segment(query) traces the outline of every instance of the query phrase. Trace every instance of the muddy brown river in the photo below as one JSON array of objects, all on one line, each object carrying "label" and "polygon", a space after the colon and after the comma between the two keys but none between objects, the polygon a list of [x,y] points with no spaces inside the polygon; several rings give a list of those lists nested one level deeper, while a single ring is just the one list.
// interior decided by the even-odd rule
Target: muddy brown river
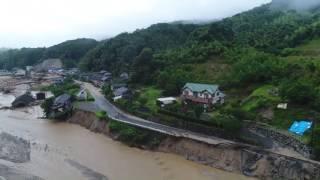
[{"label": "muddy brown river", "polygon": [[[31,152],[30,161],[22,163],[15,163],[8,161],[0,160],[0,164],[16,169],[20,172],[28,173],[43,179],[62,180],[60,179],[73,180],[80,180],[85,179],[96,180],[100,179],[117,180],[234,180],[249,179],[241,175],[231,173],[200,165],[182,158],[182,157],[170,154],[146,151],[134,148],[130,148],[103,135],[93,133],[88,130],[76,125],[65,123],[59,123],[37,118],[42,116],[42,110],[38,107],[34,107],[15,111],[9,110],[0,110],[0,131],[22,138],[30,142],[30,146]],[[7,104],[13,98],[9,96],[0,96],[1,105]]]}]

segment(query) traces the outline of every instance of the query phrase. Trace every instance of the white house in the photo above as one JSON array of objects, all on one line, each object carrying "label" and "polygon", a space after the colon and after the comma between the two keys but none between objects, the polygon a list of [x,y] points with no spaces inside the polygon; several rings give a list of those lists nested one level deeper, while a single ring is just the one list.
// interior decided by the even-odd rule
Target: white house
[{"label": "white house", "polygon": [[225,100],[225,94],[220,91],[218,85],[204,84],[191,83],[187,83],[183,88],[181,98],[186,102],[190,101],[196,103],[205,105],[205,107],[210,107],[213,105],[218,103],[223,104]]},{"label": "white house", "polygon": [[177,102],[176,98],[172,97],[168,97],[164,98],[158,98],[157,101],[157,105],[158,105],[162,107],[166,106],[167,105],[173,104]]}]

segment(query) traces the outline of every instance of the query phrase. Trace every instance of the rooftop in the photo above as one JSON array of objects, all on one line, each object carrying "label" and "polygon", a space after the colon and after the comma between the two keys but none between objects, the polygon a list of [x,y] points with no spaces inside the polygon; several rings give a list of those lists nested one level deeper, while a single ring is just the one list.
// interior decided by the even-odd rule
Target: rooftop
[{"label": "rooftop", "polygon": [[176,98],[172,97],[167,97],[165,98],[159,98],[156,100],[161,101],[176,101]]},{"label": "rooftop", "polygon": [[214,93],[218,90],[219,86],[217,85],[209,84],[205,84],[191,83],[187,83],[183,88],[183,89],[187,88],[194,92],[201,92],[208,91],[210,93]]},{"label": "rooftop", "polygon": [[116,96],[121,96],[129,92],[129,89],[125,87],[122,87],[117,89],[112,93]]},{"label": "rooftop", "polygon": [[64,104],[65,102],[70,100],[71,98],[72,97],[68,94],[64,94],[62,95],[61,95],[55,99],[54,104],[55,105]]}]

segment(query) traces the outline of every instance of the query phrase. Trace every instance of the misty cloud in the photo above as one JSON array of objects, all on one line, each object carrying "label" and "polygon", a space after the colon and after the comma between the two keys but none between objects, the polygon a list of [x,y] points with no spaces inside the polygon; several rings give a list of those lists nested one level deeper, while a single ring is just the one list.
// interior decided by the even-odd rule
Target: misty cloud
[{"label": "misty cloud", "polygon": [[0,47],[31,47],[48,46],[59,43],[63,41],[82,37],[93,38],[100,40],[109,37],[114,36],[122,32],[131,32],[139,28],[145,28],[155,23],[164,22],[171,22],[179,20],[207,20],[218,19],[233,15],[271,1],[272,0],[179,0],[81,0],[30,0],[26,1],[18,0],[0,0]]},{"label": "misty cloud", "polygon": [[318,6],[320,6],[320,0],[273,0],[273,3],[274,7],[284,7],[290,9],[301,10],[305,10],[317,7]]}]

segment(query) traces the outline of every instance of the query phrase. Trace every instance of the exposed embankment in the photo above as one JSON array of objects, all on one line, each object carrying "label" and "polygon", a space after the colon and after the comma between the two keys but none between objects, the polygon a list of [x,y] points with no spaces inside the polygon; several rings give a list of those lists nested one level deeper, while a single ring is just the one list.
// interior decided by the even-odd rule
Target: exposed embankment
[{"label": "exposed embankment", "polygon": [[94,132],[101,133],[108,135],[109,135],[108,121],[101,121],[97,118],[95,114],[91,112],[87,112],[78,110],[76,111],[75,111],[73,116],[67,120],[70,123],[78,124]]},{"label": "exposed embankment", "polygon": [[320,179],[320,167],[319,163],[288,157],[282,155],[276,154],[261,150],[253,149],[241,146],[233,145],[211,145],[186,139],[167,138],[159,147],[159,151],[178,154],[183,156],[189,160],[227,171],[240,173],[252,177],[257,177],[260,179],[286,179],[295,180],[299,179],[303,180],[310,179]]},{"label": "exposed embankment", "polygon": [[[193,161],[213,167],[236,173],[241,173],[245,175],[262,179],[299,179],[303,180],[308,179],[320,179],[320,164],[312,161],[299,159],[276,154],[266,151],[248,147],[241,145],[231,145],[227,144],[211,145],[184,138],[177,138],[168,136],[159,145],[156,150],[168,153],[174,153],[182,156],[189,160]],[[76,111],[73,117],[68,120],[67,122],[79,124],[92,131],[105,134],[113,137],[109,130],[107,121],[101,121],[97,119],[94,113],[80,111]]]}]

